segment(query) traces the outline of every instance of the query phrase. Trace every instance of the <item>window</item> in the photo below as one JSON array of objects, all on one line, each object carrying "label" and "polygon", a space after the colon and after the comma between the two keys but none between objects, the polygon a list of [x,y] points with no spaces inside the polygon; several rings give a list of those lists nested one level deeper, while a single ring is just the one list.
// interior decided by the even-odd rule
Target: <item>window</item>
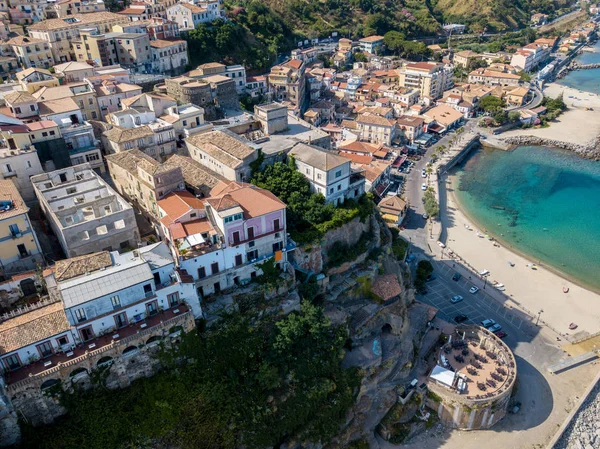
[{"label": "window", "polygon": [[113,309],[117,309],[121,307],[121,304],[120,299],[118,295],[115,295],[111,297],[111,302]]},{"label": "window", "polygon": [[243,262],[242,256],[243,255],[239,254],[235,256],[235,265],[238,266],[242,264]]},{"label": "window", "polygon": [[341,184],[338,184],[337,189],[339,192],[341,189]]},{"label": "window", "polygon": [[103,225],[96,228],[96,233],[99,235],[103,235],[107,234],[108,230],[106,225]]},{"label": "window", "polygon": [[178,305],[179,303],[179,295],[178,291],[167,296],[168,302],[170,307],[173,307]]},{"label": "window", "polygon": [[87,320],[86,314],[84,309],[76,309],[75,311],[75,315],[77,322],[82,322]]},{"label": "window", "polygon": [[216,282],[214,285],[214,293],[217,294],[220,292],[220,282]]},{"label": "window", "polygon": [[143,286],[144,290],[145,297],[149,297],[153,295],[152,285],[151,284],[147,284]]},{"label": "window", "polygon": [[46,132],[42,132],[42,136],[45,137],[49,136],[48,135],[48,133]]},{"label": "window", "polygon": [[201,279],[205,278],[206,276],[206,272],[205,267],[202,267],[198,268],[198,278]]},{"label": "window", "polygon": [[320,173],[317,174],[317,179],[320,180],[322,180],[322,174]]},{"label": "window", "polygon": [[273,223],[273,227],[275,231],[277,231],[281,229],[280,226],[280,221],[279,219],[275,219]]},{"label": "window", "polygon": [[69,341],[67,336],[62,336],[57,339],[57,341],[58,345],[62,347],[68,345]]},{"label": "window", "polygon": [[254,231],[254,227],[250,227],[247,229],[247,233],[248,239],[254,239],[255,236]]},{"label": "window", "polygon": [[213,275],[218,273],[219,271],[219,266],[218,262],[215,262],[211,264],[211,271]]},{"label": "window", "polygon": [[238,231],[234,231],[232,235],[233,239],[233,244],[236,245],[240,242],[240,232]]},{"label": "window", "polygon": [[334,189],[332,188],[330,188],[330,192],[328,193],[333,194],[334,193]]},{"label": "window", "polygon": [[258,258],[258,251],[256,250],[252,250],[254,251],[249,251],[247,254],[247,261],[250,262]]},{"label": "window", "polygon": [[15,107],[14,110],[16,114],[21,114],[21,108],[19,107]]},{"label": "window", "polygon": [[49,133],[52,137],[53,136],[55,135],[55,131],[49,131]]},{"label": "window", "polygon": [[310,173],[310,169],[307,168],[305,171],[308,176]]},{"label": "window", "polygon": [[80,334],[81,338],[84,342],[93,339],[94,337],[92,326],[87,326],[87,327],[79,329]]},{"label": "window", "polygon": [[335,174],[336,179],[337,178],[341,177],[342,173],[342,170],[338,170]]},{"label": "window", "polygon": [[[69,187],[71,188],[67,188],[66,191],[67,195],[69,195],[77,192],[77,188],[75,187]],[[66,182],[64,181],[60,180],[63,182]]]},{"label": "window", "polygon": [[35,112],[35,105],[30,105],[30,110],[31,112]]},{"label": "window", "polygon": [[8,226],[12,236],[15,237],[18,235],[20,235],[18,224],[12,224]]},{"label": "window", "polygon": [[27,160],[26,162],[27,166],[27,168],[32,168],[32,166],[31,161]]},{"label": "window", "polygon": [[12,168],[10,164],[5,164],[5,168],[7,173],[11,173],[12,172]]},{"label": "window", "polygon": [[114,225],[115,229],[121,229],[125,228],[125,223],[123,219],[122,219],[117,221],[113,223],[115,224]]},{"label": "window", "polygon": [[153,301],[151,302],[146,304],[146,310],[148,315],[151,316],[156,315],[158,312],[158,308],[157,301]]},{"label": "window", "polygon": [[19,252],[19,256],[22,258],[24,258],[28,256],[29,254],[24,244],[20,244],[16,246]]},{"label": "window", "polygon": [[16,354],[3,358],[3,360],[5,365],[9,370],[15,370],[21,367],[21,363],[19,358],[17,354]]},{"label": "window", "polygon": [[282,250],[283,246],[283,242],[277,242],[272,245],[273,251],[274,252]]},{"label": "window", "polygon": [[47,341],[36,346],[42,358],[45,358],[50,356],[53,355],[53,351],[51,343]]},{"label": "window", "polygon": [[127,326],[128,322],[127,317],[125,311],[121,313],[113,316],[115,322],[116,328],[121,328]]}]

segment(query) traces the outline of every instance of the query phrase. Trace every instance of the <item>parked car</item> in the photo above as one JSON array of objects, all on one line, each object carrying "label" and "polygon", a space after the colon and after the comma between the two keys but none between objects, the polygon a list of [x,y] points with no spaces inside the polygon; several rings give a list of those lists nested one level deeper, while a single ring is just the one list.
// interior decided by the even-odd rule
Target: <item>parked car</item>
[{"label": "parked car", "polygon": [[455,304],[459,302],[463,301],[464,298],[460,295],[457,295],[453,297],[452,296],[451,301],[454,305]]},{"label": "parked car", "polygon": [[478,292],[479,290],[479,288],[475,286],[474,286],[470,288],[469,292],[472,294],[474,294]]},{"label": "parked car", "polygon": [[458,273],[455,273],[452,278],[453,281],[459,281],[462,277],[462,275]]},{"label": "parked car", "polygon": [[423,191],[427,190],[427,185],[426,184],[422,184],[422,189]]},{"label": "parked car", "polygon": [[485,269],[481,270],[478,274],[481,276],[484,276],[489,274],[490,273],[489,270]]},{"label": "parked car", "polygon": [[507,335],[507,333],[505,331],[501,330],[496,332],[495,331],[496,336],[497,336],[502,339],[506,337]]},{"label": "parked car", "polygon": [[425,213],[421,216],[426,220],[429,218],[427,214]]},{"label": "parked car", "polygon": [[496,323],[487,329],[491,332],[494,333],[495,333],[501,330],[502,329],[501,325]]},{"label": "parked car", "polygon": [[458,314],[460,315],[455,316],[454,321],[457,323],[461,323],[467,320],[468,320],[468,316],[467,316],[463,314]]},{"label": "parked car", "polygon": [[436,279],[437,278],[435,274],[431,273],[433,274],[431,274],[426,278],[426,282],[430,282]]},{"label": "parked car", "polygon": [[495,324],[496,324],[495,320],[491,319],[486,319],[482,321],[481,324],[484,328],[489,328]]}]

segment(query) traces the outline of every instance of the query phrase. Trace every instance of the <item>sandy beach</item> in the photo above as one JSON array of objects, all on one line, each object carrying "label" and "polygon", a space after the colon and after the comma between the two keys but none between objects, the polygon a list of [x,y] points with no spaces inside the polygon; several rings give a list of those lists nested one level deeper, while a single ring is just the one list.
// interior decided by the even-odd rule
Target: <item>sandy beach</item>
[{"label": "sandy beach", "polygon": [[[483,229],[479,229],[457,206],[450,182],[446,176],[447,202],[447,216],[445,220],[447,228],[447,247],[469,262],[478,271],[485,269],[490,271],[489,282],[496,280],[505,285],[506,289],[503,293],[510,297],[513,306],[517,306],[532,315],[536,315],[542,309],[541,320],[563,335],[582,336],[586,333],[592,334],[600,331],[600,295],[581,287],[551,271],[539,265],[535,271],[526,265],[539,262],[518,254],[501,244],[500,247],[494,247],[492,241],[478,237],[477,232],[485,233]],[[569,323],[576,323],[579,327],[575,330],[569,330]],[[563,292],[564,286],[569,288],[568,294]],[[495,230],[487,230],[493,236]],[[516,265],[512,268],[509,261]]]},{"label": "sandy beach", "polygon": [[[522,135],[528,135],[578,144],[587,144],[600,135],[600,96],[550,82],[543,91],[546,96],[557,97],[562,93],[565,102],[569,109],[558,117],[556,121],[551,123],[548,128],[514,130],[503,133],[501,137],[510,137]],[[586,110],[586,106],[593,109],[593,111]]]}]

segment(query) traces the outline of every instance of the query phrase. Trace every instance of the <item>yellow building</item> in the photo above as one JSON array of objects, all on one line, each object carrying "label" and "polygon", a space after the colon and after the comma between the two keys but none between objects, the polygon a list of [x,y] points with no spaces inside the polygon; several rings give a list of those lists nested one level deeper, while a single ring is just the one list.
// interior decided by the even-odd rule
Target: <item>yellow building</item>
[{"label": "yellow building", "polygon": [[38,265],[43,265],[43,259],[38,240],[28,215],[29,208],[25,204],[15,185],[9,179],[0,179],[0,269],[5,276],[16,272],[33,269]]},{"label": "yellow building", "polygon": [[23,68],[37,67],[46,68],[52,67],[54,64],[54,59],[49,44],[44,40],[26,36],[18,36],[9,40],[8,44],[12,47],[13,51],[17,57],[18,61]]},{"label": "yellow building", "polygon": [[58,87],[60,83],[57,77],[53,76],[48,70],[39,68],[29,68],[16,74],[17,79],[23,90],[32,94],[43,87]]}]

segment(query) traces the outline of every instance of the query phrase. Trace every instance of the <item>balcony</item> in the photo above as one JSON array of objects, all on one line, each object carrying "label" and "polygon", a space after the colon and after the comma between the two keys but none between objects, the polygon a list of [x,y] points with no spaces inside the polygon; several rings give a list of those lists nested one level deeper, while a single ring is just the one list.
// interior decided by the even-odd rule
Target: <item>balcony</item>
[{"label": "balcony", "polygon": [[36,377],[45,376],[59,372],[62,368],[74,366],[96,355],[114,348],[118,345],[125,347],[130,343],[140,337],[154,333],[159,329],[163,329],[163,333],[168,332],[170,328],[183,322],[191,316],[191,309],[183,303],[170,309],[165,310],[143,320],[128,325],[115,331],[80,344],[68,351],[56,353],[50,356],[12,371],[5,372],[4,376],[8,389],[15,389]]}]

